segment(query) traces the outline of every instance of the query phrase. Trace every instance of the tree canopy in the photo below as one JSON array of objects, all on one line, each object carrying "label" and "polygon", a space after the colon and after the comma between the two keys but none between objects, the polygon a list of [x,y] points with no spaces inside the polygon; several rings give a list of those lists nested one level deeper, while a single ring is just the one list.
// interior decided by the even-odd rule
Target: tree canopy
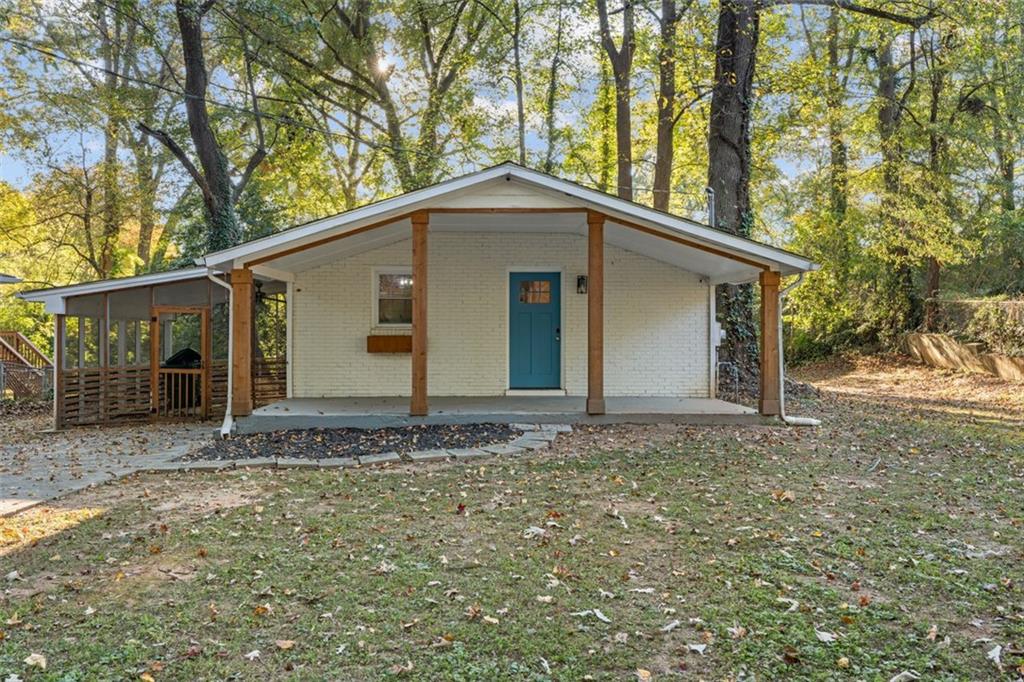
[{"label": "tree canopy", "polygon": [[[0,267],[35,287],[170,268],[204,252],[509,159],[661,209],[706,221],[705,187],[713,187],[719,228],[799,251],[823,264],[792,296],[787,310],[789,350],[804,358],[855,345],[894,345],[905,330],[935,325],[935,302],[944,297],[1011,296],[1024,292],[1024,232],[1016,168],[1022,154],[1021,99],[1024,88],[1024,1],[1013,0],[943,3],[920,0],[357,0],[68,0],[0,0],[0,181]],[[722,290],[719,308],[731,338],[726,354],[741,362],[753,353],[753,290],[732,287]],[[6,295],[0,302],[0,324],[45,337],[44,320]]]}]

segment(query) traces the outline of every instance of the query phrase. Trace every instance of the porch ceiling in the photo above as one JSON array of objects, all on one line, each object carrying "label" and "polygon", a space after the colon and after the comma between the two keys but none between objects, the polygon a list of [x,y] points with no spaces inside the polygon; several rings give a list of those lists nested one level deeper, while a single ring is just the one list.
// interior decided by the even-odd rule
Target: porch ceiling
[{"label": "porch ceiling", "polygon": [[[758,267],[640,231],[617,222],[609,215],[605,230],[605,243],[699,274],[713,282],[745,282],[755,280],[760,272]],[[584,239],[587,233],[585,212],[563,213],[431,213],[429,230],[433,233],[473,232],[478,233],[536,233],[575,234]],[[266,261],[265,265],[282,272],[297,273],[411,238],[411,221],[404,217],[389,224]],[[586,253],[585,242],[579,247]]]}]

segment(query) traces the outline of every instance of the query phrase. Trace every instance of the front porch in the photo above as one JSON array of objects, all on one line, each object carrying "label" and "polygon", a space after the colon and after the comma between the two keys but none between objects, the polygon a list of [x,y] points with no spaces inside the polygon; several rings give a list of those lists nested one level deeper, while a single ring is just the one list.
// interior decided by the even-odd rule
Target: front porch
[{"label": "front porch", "polygon": [[431,397],[428,412],[423,416],[409,416],[409,397],[317,398],[295,398],[278,401],[256,409],[249,415],[236,420],[236,433],[245,433],[308,428],[371,428],[396,427],[420,424],[464,424],[498,422],[552,424],[666,423],[687,424],[760,424],[772,421],[749,407],[716,399],[657,397],[606,397],[604,415],[587,414],[585,396],[487,396]]}]

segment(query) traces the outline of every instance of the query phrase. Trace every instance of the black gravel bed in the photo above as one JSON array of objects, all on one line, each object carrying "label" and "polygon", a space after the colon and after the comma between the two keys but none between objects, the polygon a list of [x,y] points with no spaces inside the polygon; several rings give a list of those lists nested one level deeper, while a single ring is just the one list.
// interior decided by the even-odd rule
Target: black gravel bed
[{"label": "black gravel bed", "polygon": [[420,450],[466,448],[505,443],[521,435],[522,431],[511,428],[508,424],[485,423],[466,425],[423,425],[374,429],[342,428],[323,428],[292,430],[241,435],[218,441],[183,456],[180,461],[219,461],[269,457],[316,459],[359,456],[395,452],[402,454]]}]

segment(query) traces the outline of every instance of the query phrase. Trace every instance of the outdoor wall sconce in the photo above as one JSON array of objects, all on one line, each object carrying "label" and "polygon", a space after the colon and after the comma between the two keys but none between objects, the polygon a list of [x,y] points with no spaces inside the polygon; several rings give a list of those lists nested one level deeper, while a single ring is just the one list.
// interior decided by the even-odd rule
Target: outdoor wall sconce
[{"label": "outdoor wall sconce", "polygon": [[584,275],[577,276],[576,289],[578,294],[586,294],[588,290],[588,277]]}]

